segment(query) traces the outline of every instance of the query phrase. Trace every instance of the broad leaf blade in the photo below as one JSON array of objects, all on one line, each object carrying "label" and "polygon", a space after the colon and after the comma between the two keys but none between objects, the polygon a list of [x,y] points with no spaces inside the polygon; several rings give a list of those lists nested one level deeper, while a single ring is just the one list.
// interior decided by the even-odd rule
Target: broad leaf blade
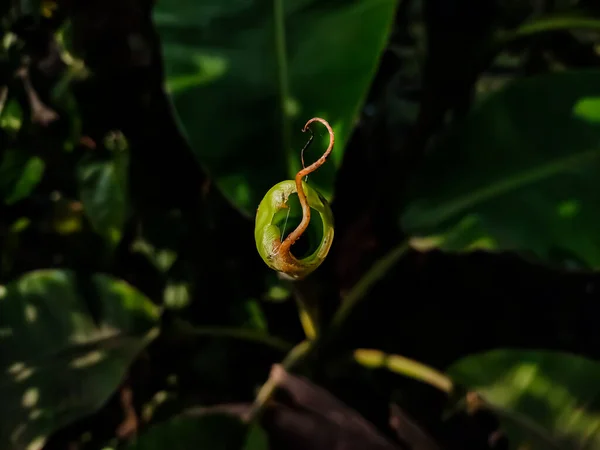
[{"label": "broad leaf blade", "polygon": [[459,383],[481,394],[500,414],[512,448],[528,448],[532,450],[552,448],[569,449],[600,449],[600,403],[597,398],[600,391],[600,363],[570,354],[556,352],[512,350],[495,350],[490,352],[469,356],[452,365],[448,371],[451,377]]},{"label": "broad leaf blade", "polygon": [[427,245],[453,251],[460,251],[480,248],[521,251],[546,261],[565,263],[574,262],[583,267],[600,267],[600,239],[595,226],[599,219],[600,192],[597,175],[600,163],[600,71],[581,71],[549,74],[517,81],[485,100],[473,110],[463,125],[455,129],[427,161],[421,173],[417,174],[412,199],[403,216],[402,225],[413,236],[428,237]]},{"label": "broad leaf blade", "polygon": [[127,284],[104,275],[95,275],[87,280],[79,279],[73,272],[56,270],[30,272],[1,289],[0,312],[0,448],[37,450],[41,448],[46,438],[54,431],[98,409],[110,396],[120,383],[130,363],[158,331],[159,310],[143,295]]},{"label": "broad leaf blade", "polygon": [[[208,170],[228,198],[245,213],[252,214],[269,188],[277,182],[293,177],[300,166],[300,150],[308,137],[300,131],[308,119],[319,115],[330,122],[336,134],[336,145],[329,162],[310,178],[312,183],[329,199],[332,194],[335,170],[340,164],[344,148],[385,44],[393,18],[396,0],[355,0],[325,4],[315,0],[281,0],[265,1],[215,0],[209,1],[180,0],[157,2],[154,17],[163,45],[168,87],[177,113],[198,159]],[[316,159],[326,147],[327,133],[315,126],[318,138],[306,156],[307,161]]]},{"label": "broad leaf blade", "polygon": [[14,149],[9,149],[5,153],[0,166],[0,192],[5,203],[9,205],[13,204],[29,196],[42,179],[45,169],[45,164],[43,160],[36,156],[29,156],[22,151]]},{"label": "broad leaf blade", "polygon": [[113,247],[120,241],[127,214],[127,194],[116,159],[106,161],[85,161],[78,168],[78,179],[80,195],[86,215],[95,231],[106,239]]}]

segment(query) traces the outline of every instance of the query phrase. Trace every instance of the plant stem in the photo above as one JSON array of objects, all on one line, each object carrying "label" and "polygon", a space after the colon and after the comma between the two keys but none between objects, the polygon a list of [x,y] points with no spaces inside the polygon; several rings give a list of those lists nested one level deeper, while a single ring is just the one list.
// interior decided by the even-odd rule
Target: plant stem
[{"label": "plant stem", "polygon": [[317,321],[316,314],[311,312],[307,306],[301,301],[303,300],[298,300],[297,303],[300,321],[304,331],[305,335],[308,339],[312,340],[316,339],[318,334]]},{"label": "plant stem", "polygon": [[[259,419],[270,400],[273,396],[277,389],[279,384],[279,380],[271,376],[270,376],[261,388],[257,395],[251,411],[249,415],[248,422],[252,422]],[[301,342],[293,348],[282,362],[282,366],[284,370],[289,372],[301,364],[313,349],[315,346],[316,341],[305,340]]]},{"label": "plant stem", "polygon": [[600,30],[600,20],[596,18],[592,18],[581,15],[574,15],[570,16],[566,15],[550,15],[538,18],[525,23],[513,31],[497,33],[496,42],[497,46],[504,46],[517,39],[535,34],[560,30]]},{"label": "plant stem", "polygon": [[[408,242],[403,242],[384,257],[375,263],[370,269],[353,288],[336,314],[332,325],[327,331],[327,338],[329,338],[337,332],[350,313],[352,309],[366,294],[370,289],[405,253],[409,247]],[[323,335],[319,334],[316,339],[310,340],[305,340],[292,349],[282,363],[283,368],[288,372],[296,368],[317,348],[323,344]],[[256,398],[251,412],[249,416],[249,421],[257,420],[277,389],[278,385],[278,380],[270,376],[261,388]]]},{"label": "plant stem", "polygon": [[284,352],[288,352],[294,346],[290,343],[277,337],[264,333],[249,329],[229,327],[199,327],[193,326],[179,319],[176,323],[176,327],[182,332],[189,335],[226,338],[255,342],[263,344],[277,350]]},{"label": "plant stem", "polygon": [[380,280],[406,252],[410,248],[408,241],[404,241],[378,261],[374,263],[371,267],[355,285],[343,300],[342,304],[335,314],[332,323],[332,328],[337,329],[343,324],[353,309],[365,296],[376,282]]},{"label": "plant stem", "polygon": [[283,0],[273,0],[275,35],[276,59],[278,76],[278,80],[280,103],[280,110],[282,122],[282,144],[287,159],[288,169],[291,177],[297,172],[296,167],[296,161],[291,146],[291,133],[287,104],[290,94],[288,69],[287,65],[286,44],[285,21],[285,16]]},{"label": "plant stem", "polygon": [[366,367],[373,368],[384,368],[390,371],[422,382],[430,385],[448,394],[453,390],[453,384],[450,378],[446,375],[431,367],[419,362],[403,356],[387,354],[379,350],[367,349],[358,349],[354,351],[354,359],[360,364]]}]

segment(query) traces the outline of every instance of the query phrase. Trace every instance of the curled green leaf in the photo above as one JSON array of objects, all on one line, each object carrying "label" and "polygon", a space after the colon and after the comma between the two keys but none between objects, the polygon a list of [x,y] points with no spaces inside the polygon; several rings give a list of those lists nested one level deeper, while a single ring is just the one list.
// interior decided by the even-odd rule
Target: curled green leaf
[{"label": "curled green leaf", "polygon": [[[327,128],[330,136],[330,142],[328,148],[318,160],[298,172],[294,180],[285,180],[272,187],[263,198],[257,210],[255,225],[255,239],[258,252],[268,266],[295,279],[301,279],[313,272],[325,259],[330,249],[334,235],[333,214],[327,201],[320,193],[306,183],[303,179],[324,164],[334,146],[334,133],[330,126],[323,118],[313,118],[304,125],[303,131],[310,130],[309,126],[314,122],[320,122]],[[309,246],[310,251],[308,255],[301,257],[292,253],[291,248],[305,233],[309,239],[317,240],[316,245]],[[300,205],[302,211],[299,225],[285,237],[285,228],[290,217],[296,198]],[[311,220],[311,211],[318,213],[318,220]],[[303,150],[312,142],[312,136]]]}]

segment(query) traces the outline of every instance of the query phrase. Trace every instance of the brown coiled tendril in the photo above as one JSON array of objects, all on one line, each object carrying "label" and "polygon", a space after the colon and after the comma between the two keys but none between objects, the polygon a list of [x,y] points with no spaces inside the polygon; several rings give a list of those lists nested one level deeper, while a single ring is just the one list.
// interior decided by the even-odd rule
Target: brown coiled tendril
[{"label": "brown coiled tendril", "polygon": [[[305,125],[302,130],[303,132],[310,131],[310,125],[315,122],[319,122],[325,126],[329,134],[329,144],[326,150],[320,158],[309,166],[302,169],[296,174],[295,179],[297,193],[302,209],[302,219],[300,223],[285,239],[279,247],[277,253],[282,254],[288,254],[293,258],[291,254],[291,247],[302,235],[306,231],[311,219],[311,209],[302,185],[303,179],[323,165],[326,161],[334,146],[335,140],[334,132],[328,122],[321,118],[311,118]],[[307,146],[302,151],[302,161],[304,165],[303,153]]]}]

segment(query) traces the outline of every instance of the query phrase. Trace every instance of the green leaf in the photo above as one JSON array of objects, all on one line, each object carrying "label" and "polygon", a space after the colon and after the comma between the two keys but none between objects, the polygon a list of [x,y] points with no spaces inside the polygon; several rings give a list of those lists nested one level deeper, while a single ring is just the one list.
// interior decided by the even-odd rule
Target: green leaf
[{"label": "green leaf", "polygon": [[[330,122],[336,134],[336,146],[328,163],[310,177],[316,188],[331,200],[335,170],[341,163],[343,152],[387,39],[394,16],[396,0],[355,0],[327,3],[316,0],[277,0],[258,2],[235,0],[179,0],[158,2],[153,16],[162,41],[167,77],[167,86],[186,134],[199,161],[206,167],[228,199],[248,215],[253,214],[264,194],[280,180],[293,178],[300,167],[300,151],[308,137],[300,131],[308,119],[318,115]],[[326,149],[327,133],[316,124],[314,129],[318,138],[306,155],[306,161],[315,160]]]},{"label": "green leaf", "polygon": [[259,301],[253,298],[246,300],[243,304],[243,316],[241,313],[243,319],[244,325],[250,328],[262,331],[268,334],[268,322],[264,312]]},{"label": "green leaf", "polygon": [[573,71],[532,77],[514,82],[477,105],[462,125],[455,128],[431,155],[415,178],[411,201],[404,212],[402,223],[408,233],[421,239],[412,241],[426,247],[437,247],[451,251],[463,251],[477,248],[520,251],[541,260],[565,264],[574,263],[581,267],[600,267],[600,238],[596,225],[599,220],[600,186],[597,174],[600,169],[600,71]]},{"label": "green leaf", "polygon": [[85,161],[78,168],[77,174],[78,178],[80,195],[86,215],[95,231],[108,240],[112,245],[116,245],[120,241],[127,216],[127,210],[128,204],[126,186],[122,179],[122,171],[116,158],[106,161]]},{"label": "green leaf", "polygon": [[17,132],[21,127],[23,119],[23,113],[20,103],[14,98],[8,98],[8,91],[4,91],[4,96],[0,91],[0,128],[13,132]]},{"label": "green leaf", "polygon": [[42,179],[45,169],[45,163],[41,158],[34,156],[29,157],[21,151],[13,149],[9,149],[4,154],[0,168],[0,191],[6,204],[11,205],[29,196]]},{"label": "green leaf", "polygon": [[236,417],[223,414],[207,414],[199,417],[178,417],[166,422],[155,425],[142,434],[137,440],[128,446],[126,450],[161,450],[165,449],[176,450],[199,450],[203,449],[218,450],[268,450],[266,433],[256,425],[250,429]]},{"label": "green leaf", "polygon": [[136,356],[158,333],[159,310],[146,297],[126,283],[105,275],[95,275],[87,279],[77,277],[73,272],[57,270],[41,270],[28,273],[5,287],[0,285],[0,409],[0,448],[39,450],[51,433],[99,409],[120,384],[130,364]]},{"label": "green leaf", "polygon": [[248,431],[243,449],[244,450],[269,450],[268,440],[268,436],[266,432],[259,426],[255,424],[251,426],[251,427]]},{"label": "green leaf", "polygon": [[452,365],[448,372],[455,381],[481,394],[483,398],[500,417],[512,448],[545,449],[600,449],[600,405],[598,397],[600,390],[600,363],[567,353],[502,349],[469,356]]}]

